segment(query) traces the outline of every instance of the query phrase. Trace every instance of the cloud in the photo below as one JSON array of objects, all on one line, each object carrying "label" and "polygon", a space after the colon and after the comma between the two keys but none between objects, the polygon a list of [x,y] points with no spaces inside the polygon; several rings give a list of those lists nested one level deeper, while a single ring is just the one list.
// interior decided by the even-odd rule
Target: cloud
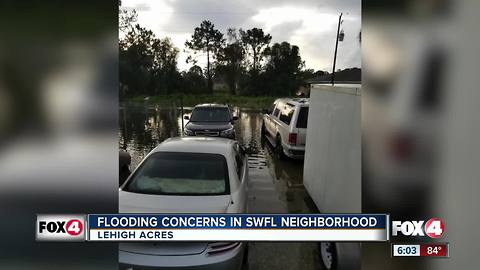
[{"label": "cloud", "polygon": [[[340,43],[337,64],[337,68],[356,67],[361,67],[361,59],[360,44],[356,38],[361,28],[361,0],[297,0],[293,2],[289,0],[150,0],[122,0],[122,6],[136,8],[139,15],[138,22],[143,26],[153,30],[159,37],[170,37],[175,45],[180,49],[179,70],[186,70],[191,66],[184,62],[187,56],[183,51],[185,40],[191,36],[195,28],[204,20],[209,20],[214,23],[216,28],[225,33],[229,27],[248,29],[255,27],[261,28],[272,35],[272,42],[279,42],[286,41],[294,45],[299,46],[302,59],[306,62],[306,67],[324,70],[331,70],[339,12],[344,12],[344,19],[343,28],[346,34],[344,42]],[[206,62],[199,58],[199,64]]]},{"label": "cloud", "polygon": [[173,10],[174,17],[165,27],[176,32],[190,32],[204,20],[210,20],[219,30],[224,31],[230,27],[238,27],[244,25],[246,22],[256,11],[251,5],[241,5],[242,1],[226,0],[221,1],[217,0],[204,0],[200,1],[190,0],[179,0],[175,1],[170,1],[170,5]]},{"label": "cloud", "polygon": [[138,3],[133,6],[133,10],[134,9],[138,12],[146,12],[151,10],[151,8],[149,4],[145,3]]},{"label": "cloud", "polygon": [[272,36],[272,42],[279,42],[286,41],[288,42],[295,33],[297,31],[302,27],[303,21],[301,20],[296,20],[298,21],[294,21],[277,24],[278,25],[273,26],[269,32]]}]

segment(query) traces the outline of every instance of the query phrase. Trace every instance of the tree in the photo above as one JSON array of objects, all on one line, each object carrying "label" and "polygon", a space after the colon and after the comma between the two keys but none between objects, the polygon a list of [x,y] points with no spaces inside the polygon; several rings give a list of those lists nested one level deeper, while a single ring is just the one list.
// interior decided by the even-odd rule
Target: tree
[{"label": "tree", "polygon": [[183,81],[182,86],[182,92],[192,94],[199,94],[203,93],[208,90],[206,89],[207,87],[205,83],[205,78],[203,74],[202,68],[197,65],[195,65],[190,68],[188,72],[182,72],[182,77]]},{"label": "tree", "polygon": [[153,86],[156,91],[166,94],[170,94],[175,87],[176,83],[175,80],[177,72],[177,58],[179,50],[174,46],[169,38],[165,38],[163,39],[154,39],[153,43],[151,48],[153,56],[153,73],[154,77]]},{"label": "tree", "polygon": [[214,28],[214,24],[207,20],[204,20],[200,25],[200,26],[195,28],[194,33],[191,38],[192,39],[185,42],[185,46],[190,49],[196,51],[206,52],[207,56],[207,87],[210,93],[213,93],[212,77],[211,70],[211,57],[215,55],[221,47],[224,40],[223,35],[220,31]]},{"label": "tree", "polygon": [[153,32],[141,27],[137,24],[130,29],[122,40],[120,40],[119,49],[120,49],[119,56],[120,61],[119,64],[121,93],[121,98],[124,96],[130,96],[148,93],[148,87],[151,77],[151,73],[153,66],[153,57],[151,54],[149,47],[154,38],[153,36]]},{"label": "tree", "polygon": [[270,34],[265,35],[262,29],[254,28],[246,31],[240,30],[241,38],[242,41],[248,49],[249,53],[253,58],[252,63],[252,67],[253,71],[257,71],[263,55],[263,50],[267,47],[270,42],[272,38]]},{"label": "tree", "polygon": [[125,8],[121,6],[121,1],[119,1],[119,31],[124,32],[130,28],[133,24],[137,22],[138,18],[138,16],[137,12],[133,9],[130,10]]},{"label": "tree", "polygon": [[176,86],[176,81],[179,77],[177,69],[177,58],[179,50],[174,46],[168,38],[162,39],[156,38],[152,31],[146,29],[137,24],[131,28],[122,40],[120,40],[120,47],[119,57],[121,98],[127,96],[131,96],[143,94],[150,95],[171,93]]},{"label": "tree", "polygon": [[293,95],[302,83],[302,68],[305,66],[299,54],[299,49],[296,45],[291,45],[287,42],[282,42],[281,44],[275,43],[272,47],[265,49],[265,54],[267,58],[265,76],[264,80],[268,83],[266,89],[269,93],[267,94],[282,95]]},{"label": "tree", "polygon": [[227,44],[218,51],[217,58],[219,65],[217,65],[216,71],[224,77],[229,89],[231,94],[235,95],[237,91],[236,91],[238,79],[241,73],[243,68],[242,63],[245,57],[245,51],[238,34],[235,29],[231,28],[227,30]]}]

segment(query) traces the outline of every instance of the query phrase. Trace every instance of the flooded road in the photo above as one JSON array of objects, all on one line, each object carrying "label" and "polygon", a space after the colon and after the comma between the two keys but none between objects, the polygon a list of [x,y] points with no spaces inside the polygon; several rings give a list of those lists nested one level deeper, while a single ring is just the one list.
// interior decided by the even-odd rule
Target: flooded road
[{"label": "flooded road", "polygon": [[[246,148],[249,158],[249,194],[248,205],[249,213],[313,213],[317,211],[311,199],[303,186],[303,161],[291,160],[280,160],[274,156],[271,146],[261,137],[261,128],[262,120],[260,111],[241,108],[235,108],[234,114],[239,118],[235,125],[237,140]],[[182,116],[180,110],[172,107],[125,105],[120,108],[119,117],[119,147],[129,152],[132,157],[132,164],[130,168],[134,169],[142,159],[146,155],[161,142],[171,137],[180,136],[182,132]],[[249,269],[321,269],[320,266],[317,243],[280,243],[252,242],[249,246]],[[185,108],[183,114],[189,114],[191,109]]]}]

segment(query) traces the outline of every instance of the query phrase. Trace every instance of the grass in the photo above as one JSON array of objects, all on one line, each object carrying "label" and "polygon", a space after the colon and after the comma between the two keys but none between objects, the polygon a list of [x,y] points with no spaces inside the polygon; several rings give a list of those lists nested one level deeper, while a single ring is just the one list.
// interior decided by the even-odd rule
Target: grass
[{"label": "grass", "polygon": [[[276,97],[263,96],[237,96],[226,94],[214,94],[212,95],[183,95],[183,105],[186,107],[190,107],[194,106],[198,104],[207,103],[211,103],[228,104],[232,106],[236,106],[246,108],[257,108],[255,109],[268,108],[272,104]],[[150,104],[174,104],[180,107],[181,99],[181,95],[159,95],[157,96],[150,96],[147,102]],[[134,102],[144,102],[144,96],[139,96],[129,99],[129,101]]]}]

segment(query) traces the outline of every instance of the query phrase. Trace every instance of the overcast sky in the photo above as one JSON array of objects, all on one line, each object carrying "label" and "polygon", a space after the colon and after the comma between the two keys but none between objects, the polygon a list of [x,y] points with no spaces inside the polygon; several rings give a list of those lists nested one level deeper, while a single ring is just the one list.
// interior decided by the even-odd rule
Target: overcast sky
[{"label": "overcast sky", "polygon": [[[187,70],[191,65],[184,62],[188,55],[183,51],[185,41],[191,37],[195,27],[199,26],[202,20],[210,20],[224,34],[229,27],[248,29],[257,27],[272,35],[272,43],[286,41],[300,48],[300,54],[305,63],[307,68],[331,71],[335,44],[335,39],[338,21],[338,15],[343,12],[343,22],[342,27],[345,33],[345,40],[339,43],[337,62],[337,68],[342,69],[350,67],[361,67],[361,51],[358,36],[361,29],[361,0],[233,0],[122,0],[122,6],[126,8],[134,8],[138,14],[138,23],[142,26],[152,30],[160,38],[169,37],[180,50],[178,65],[180,70]],[[205,61],[199,58],[199,65],[203,65]]]}]

